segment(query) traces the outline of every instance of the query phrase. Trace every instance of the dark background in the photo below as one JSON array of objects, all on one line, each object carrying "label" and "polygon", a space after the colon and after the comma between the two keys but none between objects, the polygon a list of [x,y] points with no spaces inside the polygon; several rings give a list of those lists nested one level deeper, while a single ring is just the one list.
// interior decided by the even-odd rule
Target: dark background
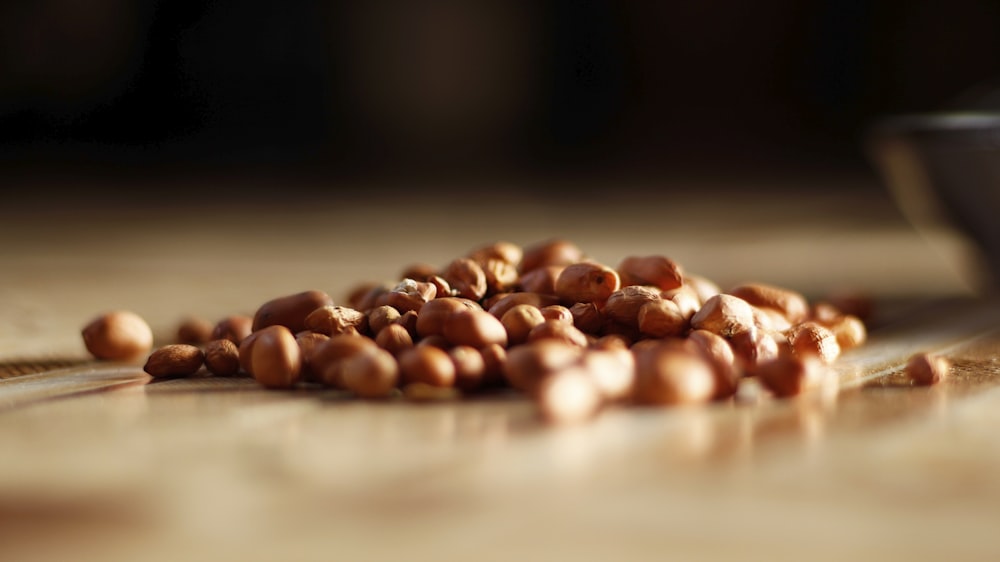
[{"label": "dark background", "polygon": [[[718,175],[729,177],[872,173],[860,147],[865,128],[880,115],[961,107],[1000,75],[1000,3],[986,0],[909,1],[793,0],[668,2],[460,0],[351,2],[223,0],[196,2],[156,0],[5,0],[0,9],[0,177],[306,177],[316,189],[335,190],[373,179],[400,186],[419,181],[609,178],[650,182],[681,176]],[[221,192],[241,188],[237,180],[210,188]]]}]

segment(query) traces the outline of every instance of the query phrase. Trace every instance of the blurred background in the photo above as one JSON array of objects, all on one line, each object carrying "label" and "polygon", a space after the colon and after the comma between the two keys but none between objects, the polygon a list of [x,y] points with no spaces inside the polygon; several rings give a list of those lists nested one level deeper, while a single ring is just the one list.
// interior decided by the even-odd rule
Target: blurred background
[{"label": "blurred background", "polygon": [[121,197],[123,186],[107,178],[215,177],[237,179],[197,187],[200,196],[252,194],[254,188],[239,178],[304,178],[303,189],[331,192],[372,181],[403,189],[415,182],[504,181],[514,185],[541,181],[552,189],[578,179],[622,180],[622,185],[655,185],[686,177],[875,177],[860,147],[864,128],[880,115],[942,109],[958,104],[1000,73],[1000,3],[990,0],[782,0],[705,2],[444,0],[346,2],[227,0],[176,2],[157,0],[5,0],[0,9],[0,178],[103,178],[88,187],[87,197]]}]

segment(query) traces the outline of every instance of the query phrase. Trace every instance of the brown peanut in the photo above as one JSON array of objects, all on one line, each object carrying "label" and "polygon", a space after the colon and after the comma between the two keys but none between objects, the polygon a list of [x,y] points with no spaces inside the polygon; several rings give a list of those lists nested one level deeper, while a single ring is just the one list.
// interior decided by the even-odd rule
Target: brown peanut
[{"label": "brown peanut", "polygon": [[344,359],[340,369],[340,377],[344,387],[361,398],[374,399],[388,397],[396,387],[399,381],[399,369],[396,359],[388,352],[377,347],[367,349]]},{"label": "brown peanut", "polygon": [[576,363],[580,360],[583,354],[583,349],[578,346],[568,344],[558,340],[543,340],[519,346],[509,350],[504,368],[504,376],[511,386],[532,395],[536,393],[539,384],[544,377],[558,370]]},{"label": "brown peanut", "polygon": [[604,401],[609,402],[615,402],[624,400],[632,396],[635,382],[635,362],[634,355],[626,348],[614,348],[610,349],[591,349],[584,352],[580,362],[580,367],[592,380],[598,389]]},{"label": "brown peanut", "polygon": [[664,291],[679,288],[683,283],[683,275],[681,267],[675,262],[663,256],[628,256],[619,265],[617,269],[623,287],[638,285],[654,286]]},{"label": "brown peanut", "polygon": [[729,342],[739,365],[744,371],[752,372],[760,364],[768,362],[781,355],[781,346],[772,333],[753,326],[748,330],[730,335]]},{"label": "brown peanut", "polygon": [[253,318],[243,315],[233,315],[222,319],[216,323],[212,331],[211,336],[211,340],[226,339],[239,346],[243,340],[252,334]]},{"label": "brown peanut", "polygon": [[506,347],[508,343],[506,330],[501,322],[494,316],[485,311],[477,310],[464,310],[452,314],[444,320],[442,335],[453,345],[466,345],[479,348],[493,343]]},{"label": "brown peanut", "polygon": [[824,363],[831,364],[840,354],[841,350],[836,336],[833,332],[817,323],[809,321],[798,325],[791,329],[788,334],[788,340],[793,353],[800,356],[811,355],[816,357]]},{"label": "brown peanut", "polygon": [[476,262],[467,258],[460,258],[449,263],[442,275],[458,296],[477,301],[481,300],[487,293],[487,279],[482,267]]},{"label": "brown peanut", "polygon": [[910,357],[905,367],[905,374],[912,382],[918,385],[931,385],[936,384],[947,379],[951,368],[951,363],[946,357],[925,353],[917,353]]},{"label": "brown peanut", "polygon": [[506,312],[501,319],[501,323],[507,332],[509,345],[519,345],[527,341],[531,329],[545,321],[545,319],[540,310],[532,305],[523,304],[515,306]]},{"label": "brown peanut", "polygon": [[788,397],[797,395],[805,391],[820,387],[831,375],[817,358],[813,356],[802,357],[787,355],[783,355],[772,360],[758,365],[754,372],[763,385],[779,397]]},{"label": "brown peanut", "polygon": [[486,295],[489,295],[510,290],[516,286],[518,281],[518,273],[515,265],[508,262],[497,259],[489,259],[480,263],[480,265],[485,276],[486,286]]},{"label": "brown peanut", "polygon": [[687,327],[688,321],[674,302],[670,300],[659,299],[655,301],[645,303],[638,311],[638,330],[642,335],[657,338],[680,336]]},{"label": "brown peanut", "polygon": [[365,336],[345,334],[333,336],[316,346],[310,358],[310,365],[313,371],[317,375],[319,382],[337,388],[342,388],[341,371],[343,360],[377,346],[373,340]]},{"label": "brown peanut", "polygon": [[496,344],[492,344],[479,349],[484,362],[483,386],[497,385],[504,380],[504,367],[507,361],[507,353],[505,348]]},{"label": "brown peanut", "polygon": [[714,398],[718,399],[726,398],[735,394],[740,374],[736,364],[736,357],[730,344],[722,337],[706,330],[693,330],[688,335],[688,340],[694,344],[699,352],[703,355],[712,367],[716,382]]},{"label": "brown peanut", "polygon": [[522,291],[543,294],[554,295],[556,290],[556,280],[565,267],[564,265],[551,265],[537,268],[522,275],[519,280],[519,285]]},{"label": "brown peanut", "polygon": [[218,340],[212,340],[205,345],[204,354],[204,363],[207,369],[213,374],[219,376],[231,376],[237,374],[240,368],[239,357],[239,352],[237,346],[229,340],[223,339]]},{"label": "brown peanut", "polygon": [[437,387],[451,387],[455,385],[456,373],[454,364],[451,358],[444,350],[431,346],[418,346],[400,353],[398,360],[402,381],[406,384],[421,383]]},{"label": "brown peanut", "polygon": [[144,366],[144,371],[154,377],[188,376],[197,372],[204,363],[204,355],[202,350],[195,346],[184,344],[171,344],[157,349],[151,353]]},{"label": "brown peanut", "polygon": [[275,325],[285,326],[291,333],[297,333],[306,329],[305,319],[311,312],[320,307],[333,304],[332,299],[323,291],[310,290],[270,300],[262,305],[257,311],[253,320],[252,331],[256,332],[264,328]]},{"label": "brown peanut", "polygon": [[304,331],[295,335],[296,341],[300,349],[302,359],[301,376],[302,380],[309,382],[320,382],[319,372],[313,366],[313,357],[318,347],[330,339],[330,337],[326,335],[310,331]]},{"label": "brown peanut", "polygon": [[587,347],[589,343],[585,334],[571,324],[560,320],[547,320],[531,329],[528,335],[527,341],[531,342],[535,342],[543,340],[556,340],[580,347]]},{"label": "brown peanut", "polygon": [[618,274],[615,270],[603,265],[591,262],[580,262],[567,266],[560,274],[556,282],[556,295],[564,302],[571,304],[582,302],[605,302],[609,296],[620,288],[620,280]]},{"label": "brown peanut", "polygon": [[257,338],[257,333],[251,333],[238,344],[239,359],[240,367],[245,373],[252,375],[252,350]]},{"label": "brown peanut", "polygon": [[368,322],[369,330],[374,334],[380,333],[384,328],[397,320],[401,315],[399,311],[392,307],[387,305],[383,305],[370,310],[368,314]]},{"label": "brown peanut", "polygon": [[595,303],[577,303],[570,307],[570,311],[573,318],[573,325],[586,334],[595,335],[599,333],[605,322],[604,315]]},{"label": "brown peanut", "polygon": [[536,401],[541,415],[547,422],[561,424],[577,423],[588,420],[598,413],[603,401],[601,392],[588,374],[582,369],[578,367],[557,372],[545,377],[539,384]]},{"label": "brown peanut", "polygon": [[539,310],[545,320],[561,321],[569,324],[573,324],[573,315],[569,308],[559,305],[551,305],[540,308]]},{"label": "brown peanut", "polygon": [[453,297],[436,298],[427,303],[420,311],[416,319],[416,333],[422,338],[430,336],[443,334],[444,326],[446,319],[455,313],[470,309],[462,299]]},{"label": "brown peanut", "polygon": [[176,343],[195,345],[202,345],[206,344],[212,340],[212,334],[214,326],[211,322],[203,318],[190,316],[183,319],[177,328]]},{"label": "brown peanut", "polygon": [[437,296],[437,287],[432,283],[416,281],[407,277],[390,290],[379,295],[375,300],[375,306],[383,306],[387,305],[397,309],[401,313],[412,311],[420,311],[425,304]]},{"label": "brown peanut", "polygon": [[299,380],[301,372],[302,360],[300,348],[291,331],[285,326],[281,324],[273,324],[259,331],[251,352],[251,370],[254,378],[264,387],[277,389],[290,388],[296,384]]},{"label": "brown peanut", "polygon": [[401,273],[399,277],[400,280],[411,279],[417,281],[426,281],[429,277],[437,275],[437,268],[427,263],[414,263],[406,267]]},{"label": "brown peanut", "polygon": [[733,287],[727,293],[740,298],[754,306],[778,311],[792,324],[796,324],[805,320],[809,313],[809,307],[805,297],[795,291],[762,283],[750,283]]},{"label": "brown peanut", "polygon": [[556,265],[566,265],[578,262],[583,258],[583,253],[574,243],[564,240],[555,239],[542,242],[524,249],[523,256],[519,268],[520,272],[524,274],[541,267]]},{"label": "brown peanut", "polygon": [[715,394],[715,375],[711,366],[700,353],[685,345],[668,344],[665,342],[658,345],[645,348],[635,353],[636,367],[636,376],[634,396],[637,403],[648,405],[668,405],[698,403],[709,401]]},{"label": "brown peanut", "polygon": [[305,327],[310,331],[329,336],[347,333],[364,333],[367,329],[368,320],[365,314],[352,308],[332,305],[326,305],[313,310],[305,319]]},{"label": "brown peanut", "polygon": [[498,260],[503,261],[516,267],[521,261],[524,253],[521,247],[512,243],[503,241],[500,241],[478,248],[472,251],[467,257],[481,264],[488,260]]},{"label": "brown peanut", "polygon": [[749,303],[737,297],[726,294],[718,294],[708,299],[690,321],[692,329],[704,329],[724,337],[728,337],[734,334],[747,331],[754,326],[754,317],[753,310]]},{"label": "brown peanut", "polygon": [[455,367],[455,386],[462,390],[473,390],[481,386],[484,381],[486,366],[483,356],[477,349],[467,346],[454,346],[447,352]]},{"label": "brown peanut", "polygon": [[152,331],[146,321],[138,315],[129,311],[120,310],[107,313],[96,318],[86,325],[81,332],[86,349],[96,358],[110,360],[129,360],[136,359],[149,352],[152,347],[153,339]]},{"label": "brown peanut", "polygon": [[384,349],[393,355],[397,356],[404,351],[413,347],[414,343],[410,333],[402,326],[398,324],[391,324],[382,329],[375,338],[375,342],[380,348]]}]

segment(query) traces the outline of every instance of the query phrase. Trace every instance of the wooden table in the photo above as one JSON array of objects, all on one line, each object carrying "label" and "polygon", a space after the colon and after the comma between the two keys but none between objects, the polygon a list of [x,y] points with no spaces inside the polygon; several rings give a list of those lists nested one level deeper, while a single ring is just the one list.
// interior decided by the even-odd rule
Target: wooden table
[{"label": "wooden table", "polygon": [[[970,297],[966,276],[934,248],[960,246],[945,233],[923,238],[910,229],[878,191],[852,191],[817,197],[786,190],[762,197],[750,186],[736,184],[639,195],[612,198],[604,188],[572,198],[483,196],[457,201],[412,195],[347,199],[332,196],[313,203],[139,207],[28,208],[0,210],[0,373],[0,560],[664,560],[941,560],[996,560],[1000,555],[1000,356],[997,303]],[[94,314],[112,308],[132,309],[148,319],[163,344],[182,315],[194,313],[210,318],[252,310],[267,298],[310,288],[327,289],[337,300],[357,281],[392,279],[410,262],[442,264],[480,243],[501,239],[527,243],[554,236],[569,237],[600,261],[613,263],[628,254],[663,253],[724,284],[753,279],[796,287],[815,297],[841,287],[866,288],[884,304],[870,343],[839,361],[840,393],[813,393],[795,400],[753,399],[694,408],[609,410],[591,424],[561,428],[543,427],[529,401],[509,395],[427,404],[355,401],[335,391],[266,392],[247,379],[198,378],[150,382],[138,366],[87,362],[78,329]],[[943,351],[956,362],[955,378],[933,388],[909,388],[898,374],[901,361],[916,350]]]}]

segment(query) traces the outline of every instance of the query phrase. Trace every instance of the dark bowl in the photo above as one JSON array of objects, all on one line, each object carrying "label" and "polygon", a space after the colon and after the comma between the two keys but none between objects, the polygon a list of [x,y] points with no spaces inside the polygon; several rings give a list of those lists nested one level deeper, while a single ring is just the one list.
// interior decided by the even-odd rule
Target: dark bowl
[{"label": "dark bowl", "polygon": [[881,173],[902,211],[918,229],[927,230],[949,228],[970,239],[978,250],[982,276],[972,281],[980,288],[994,291],[1000,287],[1000,112],[971,112],[910,115],[887,118],[872,127],[866,140],[869,155]]}]

